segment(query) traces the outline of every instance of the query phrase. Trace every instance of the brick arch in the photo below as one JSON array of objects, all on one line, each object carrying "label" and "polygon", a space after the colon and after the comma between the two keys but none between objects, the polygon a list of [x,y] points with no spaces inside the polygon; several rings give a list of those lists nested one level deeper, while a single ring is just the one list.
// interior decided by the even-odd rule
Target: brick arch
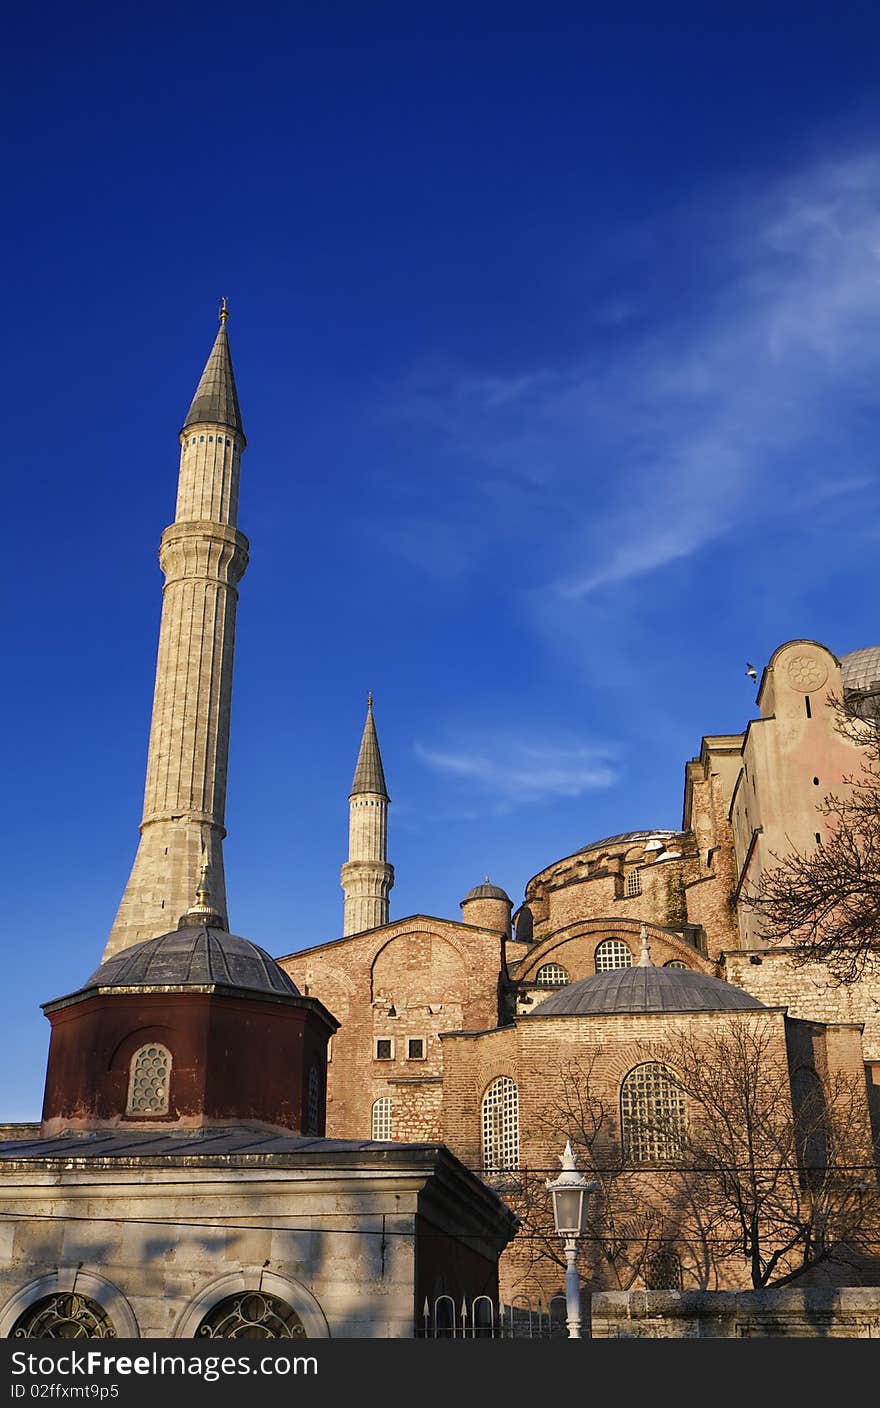
[{"label": "brick arch", "polygon": [[[370,1000],[375,1001],[379,987],[389,990],[396,999],[407,998],[410,987],[420,1003],[435,1001],[448,1002],[464,1002],[468,994],[468,962],[461,945],[444,935],[427,929],[406,931],[391,938],[377,951],[370,966]],[[429,960],[427,965],[418,950],[419,945],[429,947]],[[392,966],[395,962],[400,966],[396,973]],[[439,966],[442,971],[435,973],[435,966]]]},{"label": "brick arch", "polygon": [[[539,966],[548,961],[562,962],[567,969],[571,966],[557,956],[557,950],[574,941],[581,940],[592,944],[592,953],[603,938],[616,938],[628,944],[633,955],[633,963],[638,964],[640,949],[640,931],[642,920],[630,917],[614,917],[575,921],[570,925],[544,938],[528,956],[528,967],[517,971],[516,982],[532,982]],[[716,974],[716,965],[691,948],[680,936],[650,921],[645,921],[654,965],[660,967],[670,958],[679,958],[694,970],[712,975]]]}]

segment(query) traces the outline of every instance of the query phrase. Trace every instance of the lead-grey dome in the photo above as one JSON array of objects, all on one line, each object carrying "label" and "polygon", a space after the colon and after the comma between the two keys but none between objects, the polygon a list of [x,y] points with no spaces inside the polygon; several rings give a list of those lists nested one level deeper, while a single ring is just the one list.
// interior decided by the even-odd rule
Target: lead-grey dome
[{"label": "lead-grey dome", "polygon": [[510,898],[503,889],[491,883],[487,877],[486,881],[470,890],[461,902],[461,905],[472,900],[491,899],[500,899],[512,904]]},{"label": "lead-grey dome", "polygon": [[262,948],[246,939],[216,928],[203,926],[182,928],[122,950],[104,962],[83,985],[82,991],[95,988],[218,986],[288,997],[299,996],[299,990],[277,962]]},{"label": "lead-grey dome", "polygon": [[845,692],[872,693],[880,689],[880,646],[873,646],[850,652],[840,657],[842,680]]},{"label": "lead-grey dome", "polygon": [[528,1018],[558,1015],[587,1015],[761,1009],[764,1005],[746,992],[721,980],[693,970],[665,968],[646,965],[600,973],[578,981],[558,990],[537,1005]]}]

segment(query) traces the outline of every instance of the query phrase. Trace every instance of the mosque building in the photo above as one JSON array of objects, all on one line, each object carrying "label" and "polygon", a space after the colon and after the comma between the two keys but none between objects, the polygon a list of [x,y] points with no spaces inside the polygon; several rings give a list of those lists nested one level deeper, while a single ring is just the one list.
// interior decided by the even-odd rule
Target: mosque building
[{"label": "mosque building", "polygon": [[[781,644],[762,673],[755,717],[739,735],[707,735],[685,769],[681,829],[639,829],[587,843],[557,861],[543,856],[518,905],[488,876],[465,894],[458,918],[390,914],[389,791],[371,696],[350,792],[342,934],[290,954],[280,915],[275,957],[228,928],[223,849],[236,608],[250,548],[236,521],[241,461],[246,443],[231,361],[225,302],[215,342],[182,429],[176,518],[162,536],[163,602],[140,843],[100,964],[78,989],[44,1004],[51,1031],[42,1126],[0,1140],[0,1335],[348,1337],[411,1337],[425,1301],[493,1305],[521,1294],[552,1299],[564,1276],[539,1230],[544,1184],[577,1117],[596,1126],[584,1144],[627,1179],[629,1206],[650,1219],[639,1258],[632,1218],[586,1269],[593,1284],[630,1286],[714,1290],[749,1286],[747,1258],[717,1209],[711,1243],[704,1237],[709,1195],[691,1182],[687,1212],[660,1189],[659,1170],[674,1168],[699,1117],[681,1065],[690,1049],[716,1055],[747,1039],[792,1131],[800,1202],[830,1181],[815,1174],[844,1091],[864,1189],[873,1183],[871,1135],[880,1132],[880,969],[847,986],[763,939],[748,902],[777,855],[821,844],[827,821],[816,804],[858,768],[861,750],[834,728],[832,697],[880,700],[880,647],[841,655],[810,639]],[[601,1187],[596,1201],[607,1227],[612,1189]],[[840,1273],[871,1278],[870,1257]]]}]

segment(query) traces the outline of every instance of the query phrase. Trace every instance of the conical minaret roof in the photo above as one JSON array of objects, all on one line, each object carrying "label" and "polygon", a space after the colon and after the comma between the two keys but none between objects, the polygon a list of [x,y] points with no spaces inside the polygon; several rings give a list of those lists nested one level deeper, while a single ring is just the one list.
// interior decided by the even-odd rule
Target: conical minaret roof
[{"label": "conical minaret roof", "polygon": [[199,424],[217,424],[226,426],[243,436],[243,426],[229,347],[226,326],[228,316],[225,299],[221,303],[220,324],[214,344],[203,372],[182,429]]},{"label": "conical minaret roof", "polygon": [[351,791],[352,796],[363,793],[377,794],[389,801],[372,709],[372,693],[368,697],[368,709]]}]

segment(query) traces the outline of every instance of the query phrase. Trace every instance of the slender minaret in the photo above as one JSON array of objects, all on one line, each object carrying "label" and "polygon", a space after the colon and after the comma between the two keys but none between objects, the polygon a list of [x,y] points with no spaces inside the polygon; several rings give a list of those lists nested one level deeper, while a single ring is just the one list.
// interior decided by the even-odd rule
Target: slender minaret
[{"label": "slender minaret", "polygon": [[141,837],[134,863],[105,951],[105,959],[121,949],[172,930],[190,906],[200,871],[225,928],[228,924],[222,849],[224,826],[237,587],[248,561],[248,542],[236,527],[241,453],[246,446],[228,344],[226,299],[222,300],[219,330],[180,435],[181,453],[175,522],[162,534],[158,558],[165,578]]},{"label": "slender minaret", "polygon": [[387,811],[389,802],[372,709],[373,700],[371,693],[368,697],[368,709],[350,797],[349,857],[341,871],[341,883],[345,894],[344,909],[344,935],[358,933],[387,923],[389,918],[389,895],[394,883],[394,869],[387,861]]}]

